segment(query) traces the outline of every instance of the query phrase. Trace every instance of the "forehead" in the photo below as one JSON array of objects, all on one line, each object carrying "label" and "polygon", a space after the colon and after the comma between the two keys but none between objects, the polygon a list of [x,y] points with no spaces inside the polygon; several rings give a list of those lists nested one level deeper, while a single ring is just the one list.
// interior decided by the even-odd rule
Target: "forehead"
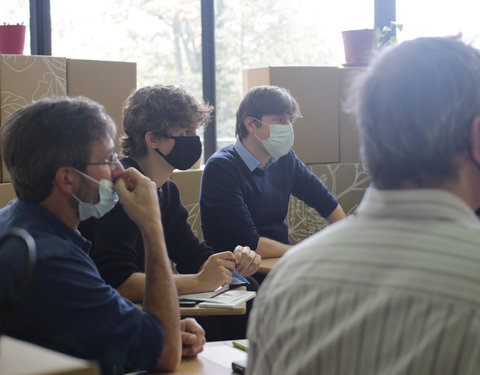
[{"label": "forehead", "polygon": [[289,121],[292,119],[292,115],[290,115],[286,113],[282,114],[271,114],[262,116],[262,120],[265,121],[265,120],[268,121]]},{"label": "forehead", "polygon": [[197,129],[198,128],[198,124],[190,124],[192,125],[184,126],[176,126],[169,129],[168,130],[167,132],[170,134],[181,133],[187,131],[193,131]]}]

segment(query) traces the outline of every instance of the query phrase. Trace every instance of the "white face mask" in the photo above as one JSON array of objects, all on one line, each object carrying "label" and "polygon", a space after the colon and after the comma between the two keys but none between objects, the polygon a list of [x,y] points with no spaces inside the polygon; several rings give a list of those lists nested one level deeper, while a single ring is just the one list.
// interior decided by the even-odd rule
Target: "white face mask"
[{"label": "white face mask", "polygon": [[270,127],[270,137],[265,140],[261,140],[254,132],[254,134],[263,144],[268,153],[269,153],[275,158],[279,158],[287,154],[293,145],[294,143],[294,134],[293,127],[291,123],[285,125],[279,124],[274,124],[268,125],[257,119],[255,120],[259,121],[264,125]]},{"label": "white face mask", "polygon": [[73,194],[73,196],[79,203],[79,216],[81,221],[85,220],[91,217],[100,218],[108,212],[115,206],[119,199],[118,194],[114,191],[113,186],[113,182],[107,179],[103,179],[99,181],[88,175],[80,171],[75,168],[73,168],[76,172],[89,179],[94,182],[99,183],[99,194],[100,198],[97,203],[90,203],[81,201],[80,199]]}]

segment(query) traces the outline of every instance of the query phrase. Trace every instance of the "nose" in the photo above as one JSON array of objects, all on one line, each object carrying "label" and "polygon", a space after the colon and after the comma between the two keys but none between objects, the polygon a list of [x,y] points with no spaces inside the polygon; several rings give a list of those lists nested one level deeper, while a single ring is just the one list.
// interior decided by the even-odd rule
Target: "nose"
[{"label": "nose", "polygon": [[123,174],[124,170],[123,166],[118,159],[116,163],[114,166],[111,173],[112,179],[114,181],[120,176]]}]

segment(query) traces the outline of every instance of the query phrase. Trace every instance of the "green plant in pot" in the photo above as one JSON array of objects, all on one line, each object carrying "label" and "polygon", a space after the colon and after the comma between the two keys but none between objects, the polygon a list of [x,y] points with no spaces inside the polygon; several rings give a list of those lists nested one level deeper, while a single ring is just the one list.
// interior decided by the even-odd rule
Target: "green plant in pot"
[{"label": "green plant in pot", "polygon": [[395,22],[391,22],[390,26],[386,26],[381,29],[366,29],[342,31],[345,53],[345,58],[346,62],[342,65],[345,67],[349,67],[364,66],[368,65],[369,60],[376,50],[390,44],[397,43],[396,35],[392,35],[392,30],[401,31],[404,26]]}]

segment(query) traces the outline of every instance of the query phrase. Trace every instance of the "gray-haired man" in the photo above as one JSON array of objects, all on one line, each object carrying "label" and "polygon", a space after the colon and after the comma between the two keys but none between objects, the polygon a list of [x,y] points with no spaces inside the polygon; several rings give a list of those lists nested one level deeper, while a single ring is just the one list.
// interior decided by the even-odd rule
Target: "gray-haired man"
[{"label": "gray-haired man", "polygon": [[367,70],[359,82],[353,102],[361,133],[363,159],[371,174],[374,186],[367,192],[356,214],[328,228],[289,251],[266,280],[256,299],[248,331],[250,341],[248,374],[423,374],[480,374],[480,225],[474,213],[480,203],[480,52],[455,38],[420,38],[384,51]]}]

